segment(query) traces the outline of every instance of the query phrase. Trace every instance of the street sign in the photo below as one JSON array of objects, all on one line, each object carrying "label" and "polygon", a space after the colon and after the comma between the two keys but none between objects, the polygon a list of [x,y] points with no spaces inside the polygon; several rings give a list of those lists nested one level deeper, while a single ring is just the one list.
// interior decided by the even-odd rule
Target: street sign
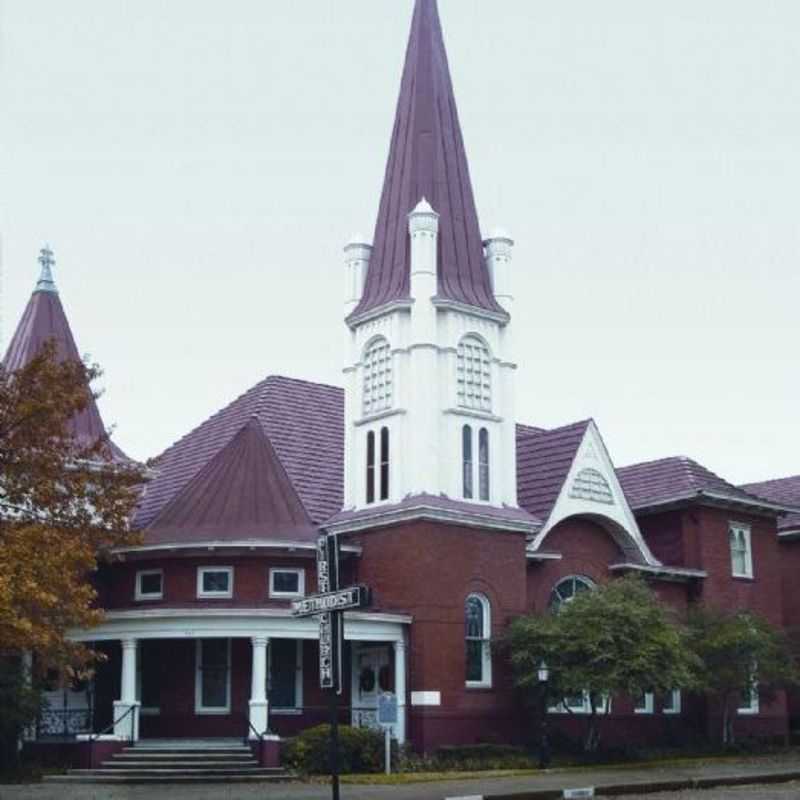
[{"label": "street sign", "polygon": [[291,606],[293,615],[297,617],[313,616],[333,611],[341,611],[366,607],[370,602],[369,591],[367,587],[362,584],[321,594],[307,596],[302,599],[292,602]]},{"label": "street sign", "polygon": [[385,692],[378,695],[378,723],[382,725],[393,725],[397,723],[398,719],[398,704],[396,694]]}]

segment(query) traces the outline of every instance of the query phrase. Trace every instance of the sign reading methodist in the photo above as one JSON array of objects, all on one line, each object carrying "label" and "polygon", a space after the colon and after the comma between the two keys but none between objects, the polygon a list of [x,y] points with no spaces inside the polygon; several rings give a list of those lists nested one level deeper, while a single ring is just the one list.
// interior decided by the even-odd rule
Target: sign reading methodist
[{"label": "sign reading methodist", "polygon": [[328,612],[362,608],[368,606],[370,602],[370,593],[368,587],[361,584],[336,591],[308,596],[300,600],[293,601],[291,605],[293,615],[302,617],[323,614]]}]

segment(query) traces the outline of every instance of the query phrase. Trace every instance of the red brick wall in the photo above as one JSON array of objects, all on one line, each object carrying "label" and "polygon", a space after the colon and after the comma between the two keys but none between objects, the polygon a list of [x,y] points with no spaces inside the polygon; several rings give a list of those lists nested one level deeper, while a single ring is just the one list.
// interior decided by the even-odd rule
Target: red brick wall
[{"label": "red brick wall", "polygon": [[493,637],[499,635],[509,619],[525,611],[525,539],[522,535],[419,522],[372,532],[358,538],[364,549],[358,568],[358,579],[375,587],[375,609],[407,612],[413,616],[408,653],[409,662],[408,691],[440,691],[443,706],[432,708],[409,708],[409,734],[416,748],[430,750],[441,744],[467,743],[510,739],[517,722],[509,675],[500,656],[493,657],[493,685],[491,689],[466,689],[465,684],[464,604],[469,593],[480,592],[491,601]]},{"label": "red brick wall", "polygon": [[[784,623],[787,629],[794,635],[800,636],[800,580],[800,538],[790,541],[786,540],[779,542],[779,552],[782,568],[782,591],[784,618]],[[800,730],[800,691],[795,691],[789,694],[788,701],[793,730]]]},{"label": "red brick wall", "polygon": [[[316,556],[304,557],[249,555],[228,556],[212,553],[202,557],[183,557],[172,555],[143,560],[128,561],[102,567],[95,580],[99,595],[97,604],[108,610],[168,606],[224,607],[229,606],[264,607],[288,607],[288,600],[270,600],[268,596],[269,568],[305,568],[306,592],[316,592]],[[234,567],[234,596],[232,600],[198,600],[197,595],[197,569],[204,566]],[[163,569],[164,599],[157,601],[135,601],[135,572],[149,569]],[[351,581],[353,573],[353,558],[346,557],[342,561],[342,582]]]}]

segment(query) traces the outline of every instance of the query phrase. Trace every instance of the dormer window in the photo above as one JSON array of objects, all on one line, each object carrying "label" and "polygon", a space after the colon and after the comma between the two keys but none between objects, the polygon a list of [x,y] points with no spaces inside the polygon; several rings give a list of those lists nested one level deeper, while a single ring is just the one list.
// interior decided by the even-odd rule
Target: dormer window
[{"label": "dormer window", "polygon": [[393,389],[392,356],[388,341],[382,337],[371,340],[365,351],[363,373],[364,377],[363,388],[363,413],[365,417],[391,408],[393,403]]},{"label": "dormer window", "polygon": [[458,346],[457,361],[457,403],[461,407],[490,412],[492,408],[491,383],[491,367],[489,350],[485,343],[475,335],[468,335],[462,339]]}]

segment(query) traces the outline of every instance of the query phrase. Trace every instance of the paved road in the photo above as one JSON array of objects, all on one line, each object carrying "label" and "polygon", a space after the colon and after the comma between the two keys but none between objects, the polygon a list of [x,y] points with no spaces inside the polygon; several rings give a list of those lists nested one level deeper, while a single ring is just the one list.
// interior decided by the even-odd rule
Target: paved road
[{"label": "paved road", "polygon": [[646,800],[798,800],[800,796],[800,783],[766,786],[742,787],[729,787],[712,790],[651,794],[646,796]]},{"label": "paved road", "polygon": [[[527,790],[622,783],[626,784],[692,777],[717,777],[748,774],[762,774],[800,768],[796,759],[776,763],[765,760],[663,768],[623,769],[616,768],[569,773],[557,771],[531,777],[412,784],[400,786],[342,786],[342,800],[443,800],[448,797],[523,792]],[[285,783],[241,785],[211,784],[155,786],[122,786],[114,787],[90,785],[39,784],[16,786],[0,786],[0,800],[284,800],[329,800],[331,788],[320,784]],[[780,784],[646,795],[647,800],[800,800],[800,781],[789,784]],[[629,793],[628,797],[646,797]]]}]

